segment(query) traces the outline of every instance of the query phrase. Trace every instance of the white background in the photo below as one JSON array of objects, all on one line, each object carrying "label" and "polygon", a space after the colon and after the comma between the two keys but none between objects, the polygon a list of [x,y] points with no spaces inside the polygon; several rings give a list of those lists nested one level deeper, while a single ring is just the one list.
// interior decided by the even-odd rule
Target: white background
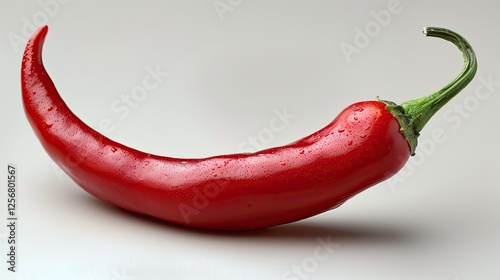
[{"label": "white background", "polygon": [[[2,179],[0,197],[0,279],[321,279],[437,279],[441,280],[500,279],[500,207],[498,129],[500,98],[499,1],[412,1],[408,0],[346,1],[251,1],[247,0],[159,1],[94,1],[72,0],[0,1],[0,144]],[[43,54],[45,65],[68,106],[86,123],[113,139],[143,151],[177,157],[201,157],[286,144],[314,132],[330,122],[346,105],[379,96],[399,103],[431,93],[452,80],[462,67],[462,56],[454,45],[441,39],[424,37],[421,32],[424,25],[451,28],[466,37],[477,52],[479,67],[475,80],[429,122],[420,135],[421,148],[397,176],[360,194],[336,210],[306,220],[261,231],[243,232],[211,232],[188,229],[119,210],[86,194],[52,163],[33,133],[23,113],[19,80],[22,51],[29,35],[42,24],[50,25]],[[18,170],[17,239],[18,244],[16,273],[7,271],[7,164],[15,164]],[[149,73],[148,68],[163,72],[155,88],[129,105],[123,102]],[[291,115],[278,132],[270,130],[269,122],[277,117],[276,111]],[[105,132],[100,123],[107,119],[113,123]],[[354,53],[345,53],[340,46],[356,48]],[[249,145],[249,137],[256,137],[258,146]],[[434,133],[444,134],[440,139],[431,138]]]}]

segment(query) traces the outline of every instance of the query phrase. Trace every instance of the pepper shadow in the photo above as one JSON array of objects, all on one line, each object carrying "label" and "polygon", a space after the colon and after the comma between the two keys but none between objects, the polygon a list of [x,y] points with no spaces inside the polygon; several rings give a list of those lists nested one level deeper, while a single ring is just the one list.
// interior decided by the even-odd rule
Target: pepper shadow
[{"label": "pepper shadow", "polygon": [[268,241],[273,243],[308,242],[319,237],[328,237],[334,242],[345,244],[369,244],[406,245],[414,242],[418,239],[422,238],[422,234],[417,231],[413,228],[405,228],[405,225],[381,225],[379,221],[362,221],[356,220],[350,221],[333,219],[332,221],[326,224],[324,219],[314,219],[314,217],[292,223],[259,230],[232,231],[220,230],[208,230],[192,228],[167,222],[148,216],[128,211],[117,207],[97,199],[88,195],[78,195],[79,203],[89,204],[86,207],[99,208],[99,211],[103,211],[112,216],[117,215],[137,224],[142,227],[149,227],[153,230],[172,232],[195,238],[209,238],[215,241],[220,239],[226,241],[230,240],[241,242],[250,243],[255,242],[261,244]]}]

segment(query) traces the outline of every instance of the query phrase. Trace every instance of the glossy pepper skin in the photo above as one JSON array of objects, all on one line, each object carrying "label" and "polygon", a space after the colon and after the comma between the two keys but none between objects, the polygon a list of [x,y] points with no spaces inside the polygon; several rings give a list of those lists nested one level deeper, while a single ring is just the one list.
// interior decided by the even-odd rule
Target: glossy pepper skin
[{"label": "glossy pepper skin", "polygon": [[[49,155],[79,186],[92,195],[115,206],[170,222],[197,228],[224,230],[243,230],[264,228],[301,220],[337,207],[358,193],[392,176],[402,168],[415,148],[402,129],[412,118],[401,119],[394,116],[401,107],[380,101],[359,102],[347,107],[329,124],[320,130],[289,145],[272,148],[253,153],[224,155],[197,159],[185,159],[160,156],[138,151],[105,137],[82,122],[65,104],[45,69],[42,60],[42,48],[48,29],[45,25],[35,33],[28,43],[23,57],[21,75],[23,102],[26,115],[36,135]],[[415,137],[419,131],[412,131]]]}]

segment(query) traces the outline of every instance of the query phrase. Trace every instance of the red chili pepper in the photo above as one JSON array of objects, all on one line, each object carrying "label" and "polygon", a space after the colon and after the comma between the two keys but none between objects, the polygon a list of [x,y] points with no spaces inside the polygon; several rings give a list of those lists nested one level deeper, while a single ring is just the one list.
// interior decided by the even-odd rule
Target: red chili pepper
[{"label": "red chili pepper", "polygon": [[43,65],[41,54],[48,27],[44,26],[38,30],[28,42],[23,58],[21,71],[23,100],[26,116],[43,146],[52,159],[79,185],[91,195],[124,209],[158,218],[170,222],[198,228],[232,230],[257,229],[298,221],[337,207],[361,191],[390,177],[399,171],[415,150],[419,133],[433,114],[466,86],[474,77],[477,67],[475,55],[467,41],[458,34],[444,28],[424,28],[424,34],[445,39],[453,43],[462,51],[464,58],[464,67],[458,76],[444,88],[426,97],[403,103],[399,105],[386,101],[368,101],[356,103],[345,108],[330,124],[318,131],[289,145],[267,149],[253,153],[224,155],[197,159],[184,159],[159,156],[139,151],[108,139],[82,122],[64,103]]}]

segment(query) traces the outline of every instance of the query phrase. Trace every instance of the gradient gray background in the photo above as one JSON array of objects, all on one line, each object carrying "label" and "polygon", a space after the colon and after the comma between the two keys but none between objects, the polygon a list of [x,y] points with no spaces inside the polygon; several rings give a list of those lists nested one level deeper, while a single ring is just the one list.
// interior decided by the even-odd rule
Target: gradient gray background
[{"label": "gradient gray background", "polygon": [[[11,162],[18,166],[18,272],[14,274],[6,271],[7,227],[0,226],[0,279],[337,279],[434,279],[439,280],[500,279],[500,209],[498,129],[500,98],[499,1],[251,1],[247,0],[161,1],[90,1],[74,0],[2,1],[0,15],[1,171]],[[28,124],[22,109],[19,77],[22,49],[34,26],[48,22],[49,30],[44,49],[44,63],[67,105],[85,122],[114,140],[147,152],[178,157],[199,157],[286,144],[315,131],[327,124],[348,104],[377,97],[399,102],[429,94],[449,82],[462,68],[462,56],[455,46],[441,39],[424,37],[421,32],[423,26],[439,26],[453,29],[467,38],[477,53],[479,64],[476,79],[429,122],[419,138],[424,144],[396,177],[364,192],[337,209],[303,221],[262,231],[235,233],[217,233],[191,230],[121,211],[86,194],[56,167],[45,153]],[[128,96],[149,74],[148,69],[157,69],[164,74],[147,94],[124,108],[123,96]],[[7,189],[0,188],[0,225],[6,224]],[[289,115],[278,129],[270,125],[284,110]],[[340,45],[359,46],[357,53],[346,57]],[[361,43],[357,28],[364,33],[367,27],[373,36]],[[104,119],[112,122],[112,129],[103,131],[101,123]],[[375,18],[390,10],[390,18]],[[250,137],[255,137],[258,145],[248,145]],[[326,250],[320,248],[326,242],[334,243]]]}]

